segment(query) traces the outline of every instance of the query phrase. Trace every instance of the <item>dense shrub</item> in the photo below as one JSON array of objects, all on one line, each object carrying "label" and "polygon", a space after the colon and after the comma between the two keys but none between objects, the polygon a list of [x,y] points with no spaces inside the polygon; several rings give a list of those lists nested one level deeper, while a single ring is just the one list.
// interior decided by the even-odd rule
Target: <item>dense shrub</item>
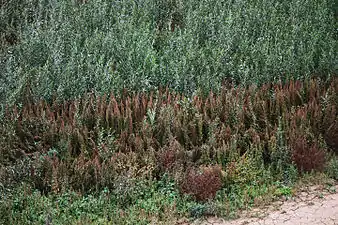
[{"label": "dense shrub", "polygon": [[337,157],[332,157],[332,159],[327,163],[326,172],[328,175],[330,177],[336,180],[338,180],[338,161]]},{"label": "dense shrub", "polygon": [[[55,101],[51,103],[41,101],[24,105],[20,108],[8,106],[0,127],[1,163],[9,168],[20,163],[24,158],[28,163],[12,178],[5,178],[14,182],[23,179],[45,192],[53,191],[58,192],[69,188],[85,192],[92,190],[100,190],[105,187],[116,188],[121,179],[140,177],[147,179],[158,179],[165,173],[169,173],[175,181],[179,181],[187,168],[218,163],[228,175],[226,180],[227,184],[255,182],[263,175],[264,168],[269,168],[277,179],[288,179],[284,173],[295,164],[300,171],[319,170],[324,169],[327,149],[335,151],[334,142],[326,138],[338,135],[332,127],[337,117],[337,77],[326,84],[319,80],[314,80],[303,82],[290,82],[286,84],[265,85],[260,88],[256,87],[223,89],[220,94],[211,93],[205,97],[198,95],[188,98],[180,94],[161,89],[156,93],[124,93],[119,99],[113,95],[96,96],[90,93],[77,100],[61,102]],[[246,173],[246,167],[251,171]]]},{"label": "dense shrub", "polygon": [[309,172],[313,170],[319,171],[323,171],[323,170],[325,166],[326,157],[325,150],[320,148],[320,147],[316,142],[312,143],[308,143],[308,141],[305,137],[298,134],[296,137],[292,137],[291,143],[292,153],[292,159],[293,161],[296,165],[299,171],[304,172]]},{"label": "dense shrub", "polygon": [[218,190],[222,189],[222,177],[221,168],[217,166],[210,166],[208,167],[204,167],[199,169],[193,168],[188,169],[184,177],[181,185],[181,189],[183,193],[191,195],[198,201],[205,201],[211,199],[215,197]]},{"label": "dense shrub", "polygon": [[205,92],[219,89],[222,81],[228,79],[238,84],[261,83],[297,78],[308,78],[314,73],[325,76],[337,71],[337,43],[334,12],[336,5],[334,0],[317,1],[313,0],[307,2],[295,1],[224,1],[168,0],[112,1],[108,0],[86,1],[81,5],[76,1],[14,0],[3,2],[1,6],[0,97],[0,104],[26,101],[25,96],[29,94],[36,98],[51,100],[54,93],[61,99],[78,97],[89,91],[94,91],[101,94],[111,92],[118,93],[124,88],[138,91],[154,89],[160,85],[167,85],[172,89],[186,93],[192,93],[199,89]]}]

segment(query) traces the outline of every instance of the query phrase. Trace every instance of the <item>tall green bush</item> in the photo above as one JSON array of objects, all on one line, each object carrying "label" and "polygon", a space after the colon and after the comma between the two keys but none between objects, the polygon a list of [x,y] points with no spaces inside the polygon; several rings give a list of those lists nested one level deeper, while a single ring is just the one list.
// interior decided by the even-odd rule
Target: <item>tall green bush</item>
[{"label": "tall green bush", "polygon": [[22,96],[30,95],[50,99],[54,93],[61,98],[72,98],[90,91],[102,93],[109,91],[119,92],[124,88],[140,91],[153,89],[161,85],[168,85],[172,88],[190,94],[199,88],[206,91],[219,88],[222,80],[229,78],[241,84],[258,83],[295,78],[305,78],[313,74],[328,74],[337,72],[337,47],[335,9],[335,0],[280,1],[252,0],[185,0],[129,0],[111,1],[107,0],[87,1],[29,0],[3,1],[1,7],[0,96],[1,104],[24,101]]}]

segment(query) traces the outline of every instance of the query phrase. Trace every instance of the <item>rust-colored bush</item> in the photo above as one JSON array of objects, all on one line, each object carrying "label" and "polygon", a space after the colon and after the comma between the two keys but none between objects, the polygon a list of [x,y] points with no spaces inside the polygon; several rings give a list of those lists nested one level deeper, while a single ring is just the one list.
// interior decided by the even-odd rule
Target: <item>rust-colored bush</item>
[{"label": "rust-colored bush", "polygon": [[174,151],[170,150],[166,150],[161,152],[158,154],[158,159],[160,163],[160,167],[164,170],[166,171],[170,169],[174,166],[176,159],[176,153]]},{"label": "rust-colored bush", "polygon": [[[19,163],[20,159],[44,156],[52,150],[57,152],[58,162],[64,169],[58,171],[60,167],[46,161],[43,165],[33,160],[31,164],[41,171],[41,178],[33,175],[26,180],[46,190],[62,190],[67,182],[74,189],[81,189],[84,184],[91,188],[96,187],[98,182],[105,186],[111,186],[112,177],[127,175],[131,165],[139,172],[150,164],[159,172],[167,172],[181,179],[181,173],[188,167],[211,163],[217,160],[225,166],[229,160],[236,162],[255,147],[255,156],[264,158],[265,165],[269,166],[285,155],[285,147],[290,147],[292,159],[300,171],[322,170],[325,163],[325,146],[337,152],[338,141],[337,102],[338,79],[334,78],[327,86],[317,80],[303,82],[291,81],[285,84],[266,84],[259,88],[255,86],[245,88],[239,87],[223,88],[219,94],[211,92],[206,96],[198,95],[186,97],[178,93],[170,92],[168,88],[157,92],[135,94],[124,91],[122,96],[88,94],[79,99],[62,102],[28,101],[20,107],[7,107],[3,118],[0,122],[0,162],[6,165]],[[211,199],[221,185],[220,179],[216,169],[189,169],[181,185],[183,193],[189,193],[199,200]],[[120,167],[108,159],[116,153],[122,153],[129,156],[133,154],[134,158],[125,157]],[[60,176],[68,176],[64,183]],[[100,168],[98,161],[103,165],[104,169]],[[248,165],[244,163],[244,173]],[[56,174],[61,181],[56,182]]]},{"label": "rust-colored bush", "polygon": [[325,151],[324,149],[320,148],[319,144],[316,142],[309,143],[306,138],[307,137],[303,136],[299,135],[291,139],[290,148],[291,146],[292,154],[292,160],[295,164],[300,172],[309,172],[313,170],[317,171],[321,171],[324,169],[326,160]]},{"label": "rust-colored bush", "polygon": [[198,169],[194,168],[190,168],[186,173],[183,180],[181,185],[181,189],[182,193],[186,194],[191,195],[198,201],[205,201],[209,199],[213,199],[215,196],[218,190],[220,190],[222,186],[222,177],[221,168],[218,166],[210,166],[208,167],[203,167]]},{"label": "rust-colored bush", "polygon": [[184,150],[180,144],[179,142],[174,139],[170,141],[168,145],[157,153],[157,158],[158,164],[161,170],[166,172],[171,170],[177,163],[180,157],[179,156]]}]

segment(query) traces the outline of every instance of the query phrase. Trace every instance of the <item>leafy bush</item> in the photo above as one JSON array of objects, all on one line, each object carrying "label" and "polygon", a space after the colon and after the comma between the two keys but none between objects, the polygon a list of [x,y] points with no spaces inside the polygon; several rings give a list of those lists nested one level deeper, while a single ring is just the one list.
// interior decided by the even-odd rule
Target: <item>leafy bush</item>
[{"label": "leafy bush", "polygon": [[218,90],[223,80],[228,79],[240,84],[260,83],[297,78],[308,78],[313,74],[328,76],[336,71],[337,59],[334,10],[335,4],[333,0],[301,2],[297,1],[221,1],[171,0],[111,1],[107,0],[87,1],[82,5],[77,1],[13,0],[4,2],[1,6],[1,47],[0,75],[0,103],[26,102],[26,95],[51,100],[54,94],[61,99],[75,98],[87,92],[93,91],[101,94],[111,92],[120,93],[123,88],[139,91],[156,89],[159,85],[168,85],[171,89],[190,94],[198,90],[208,93],[210,89]]},{"label": "leafy bush", "polygon": [[101,192],[83,195],[69,190],[61,194],[55,195],[53,194],[46,196],[26,185],[21,186],[12,190],[9,194],[4,196],[1,191],[0,206],[0,224],[33,224],[37,223],[42,224],[109,224],[149,224],[150,222],[159,223],[158,218],[161,217],[162,221],[173,222],[175,217],[181,210],[176,208],[176,204],[186,204],[183,199],[179,199],[179,193],[174,189],[170,183],[163,180],[161,182],[145,184],[140,183],[136,190],[134,190],[132,198],[133,202],[129,205],[130,196],[119,194],[108,189],[101,190]]},{"label": "leafy bush", "polygon": [[336,156],[333,156],[328,162],[326,168],[326,172],[328,175],[330,177],[336,180],[338,180],[338,160]]}]

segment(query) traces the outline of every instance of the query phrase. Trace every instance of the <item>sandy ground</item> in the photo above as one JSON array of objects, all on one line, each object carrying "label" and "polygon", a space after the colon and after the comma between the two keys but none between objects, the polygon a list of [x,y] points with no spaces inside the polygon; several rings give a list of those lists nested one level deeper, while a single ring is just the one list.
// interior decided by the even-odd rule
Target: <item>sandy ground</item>
[{"label": "sandy ground", "polygon": [[290,225],[338,225],[338,192],[338,185],[329,188],[325,188],[322,186],[313,186],[299,190],[294,197],[275,202],[268,206],[263,208],[257,208],[247,211],[242,212],[239,219],[228,221],[218,218],[208,218],[203,221],[197,221],[192,224],[211,225],[277,225],[281,224]]}]

